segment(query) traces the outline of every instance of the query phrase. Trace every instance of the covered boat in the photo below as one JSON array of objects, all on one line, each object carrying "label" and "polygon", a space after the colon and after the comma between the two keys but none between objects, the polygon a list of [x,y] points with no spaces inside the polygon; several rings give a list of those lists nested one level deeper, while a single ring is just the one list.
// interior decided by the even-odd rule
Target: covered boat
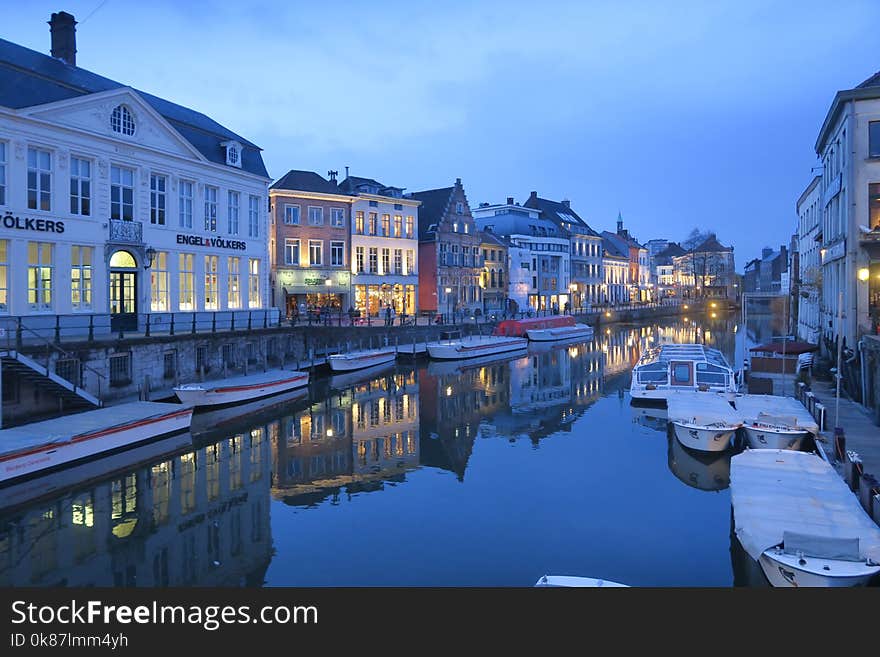
[{"label": "covered boat", "polygon": [[685,390],[711,392],[736,393],[738,389],[738,378],[728,362],[719,350],[701,344],[665,344],[645,350],[633,370],[630,390],[633,401],[665,401],[670,393]]},{"label": "covered boat", "polygon": [[183,403],[201,407],[242,403],[296,389],[308,385],[310,373],[302,371],[282,370],[270,370],[270,371],[235,377],[209,382],[191,383],[178,386],[173,389],[176,395]]},{"label": "covered boat", "polygon": [[395,361],[397,353],[395,347],[383,347],[385,348],[355,351],[341,354],[335,354],[328,356],[327,361],[332,371],[337,372],[341,372],[352,371],[387,363]]},{"label": "covered boat", "polygon": [[552,315],[554,316],[505,320],[500,322],[494,331],[494,335],[524,337],[534,341],[554,341],[581,338],[587,339],[593,337],[593,328],[586,324],[576,322],[575,317],[568,315]]},{"label": "covered boat", "polygon": [[548,575],[544,575],[536,582],[535,587],[610,587],[614,588],[625,587],[629,587],[628,585],[608,580],[576,576]]},{"label": "covered boat", "polygon": [[528,339],[521,337],[512,337],[500,335],[497,327],[491,336],[480,335],[463,337],[457,332],[449,332],[442,334],[440,341],[428,342],[426,346],[429,356],[435,359],[453,360],[474,358],[496,354],[523,350],[528,347]]},{"label": "covered boat", "polygon": [[864,585],[880,571],[880,528],[864,511],[853,493],[831,465],[815,454],[799,451],[760,449],[748,450],[731,458],[731,494],[736,536],[750,556],[759,563],[769,582],[775,586],[790,587],[828,586],[832,587]]},{"label": "covered boat", "polygon": [[799,449],[806,437],[818,435],[819,426],[804,406],[795,398],[769,395],[737,395],[734,399],[734,404],[743,421],[743,427],[749,446],[753,448],[792,449]]},{"label": "covered boat", "polygon": [[686,447],[705,452],[718,452],[727,449],[736,430],[742,425],[742,421],[728,401],[725,395],[717,393],[693,392],[680,391],[669,395],[667,399],[668,417],[674,428],[676,438]]}]

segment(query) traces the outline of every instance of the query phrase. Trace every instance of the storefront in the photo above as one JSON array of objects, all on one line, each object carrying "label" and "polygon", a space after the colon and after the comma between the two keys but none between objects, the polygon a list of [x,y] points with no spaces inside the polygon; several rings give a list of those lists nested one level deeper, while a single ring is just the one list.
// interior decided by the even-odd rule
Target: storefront
[{"label": "storefront", "polygon": [[415,313],[415,303],[416,285],[392,284],[387,283],[379,285],[357,285],[353,286],[355,303],[354,308],[362,314],[368,313],[373,316],[378,316],[390,305],[398,315]]},{"label": "storefront", "polygon": [[347,311],[350,306],[350,274],[347,270],[289,269],[277,269],[275,285],[280,291],[279,299],[283,302],[282,310],[288,318],[300,314],[302,309],[328,308],[334,311]]}]

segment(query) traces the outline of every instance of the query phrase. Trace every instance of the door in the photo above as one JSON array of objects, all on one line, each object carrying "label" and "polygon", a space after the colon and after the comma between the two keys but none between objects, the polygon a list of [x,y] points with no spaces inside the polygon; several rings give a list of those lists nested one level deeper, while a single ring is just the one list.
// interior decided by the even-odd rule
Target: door
[{"label": "door", "polygon": [[693,363],[689,361],[672,361],[670,365],[671,373],[671,386],[686,386],[693,387],[694,383],[693,370]]},{"label": "door", "polygon": [[110,296],[111,330],[115,331],[126,330],[137,330],[138,326],[137,305],[137,271],[120,271],[110,270]]}]

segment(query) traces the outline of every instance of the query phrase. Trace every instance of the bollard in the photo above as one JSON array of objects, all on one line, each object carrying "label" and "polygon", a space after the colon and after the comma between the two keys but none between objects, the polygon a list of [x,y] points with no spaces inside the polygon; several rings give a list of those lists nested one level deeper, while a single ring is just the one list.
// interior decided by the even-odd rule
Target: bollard
[{"label": "bollard", "polygon": [[874,475],[866,472],[861,478],[858,492],[861,504],[870,518],[874,516],[873,501],[875,496],[880,490],[880,483]]},{"label": "bollard", "polygon": [[846,453],[846,459],[844,462],[844,477],[852,491],[858,493],[860,485],[860,481],[862,473],[862,464],[859,456],[855,451],[848,450]]}]

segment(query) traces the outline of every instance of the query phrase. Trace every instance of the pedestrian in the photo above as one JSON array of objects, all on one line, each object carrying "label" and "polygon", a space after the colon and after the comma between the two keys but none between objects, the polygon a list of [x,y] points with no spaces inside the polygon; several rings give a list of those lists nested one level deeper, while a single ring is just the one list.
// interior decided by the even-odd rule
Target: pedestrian
[{"label": "pedestrian", "polygon": [[385,310],[385,326],[390,326],[391,324],[391,307],[392,306],[388,305]]}]

